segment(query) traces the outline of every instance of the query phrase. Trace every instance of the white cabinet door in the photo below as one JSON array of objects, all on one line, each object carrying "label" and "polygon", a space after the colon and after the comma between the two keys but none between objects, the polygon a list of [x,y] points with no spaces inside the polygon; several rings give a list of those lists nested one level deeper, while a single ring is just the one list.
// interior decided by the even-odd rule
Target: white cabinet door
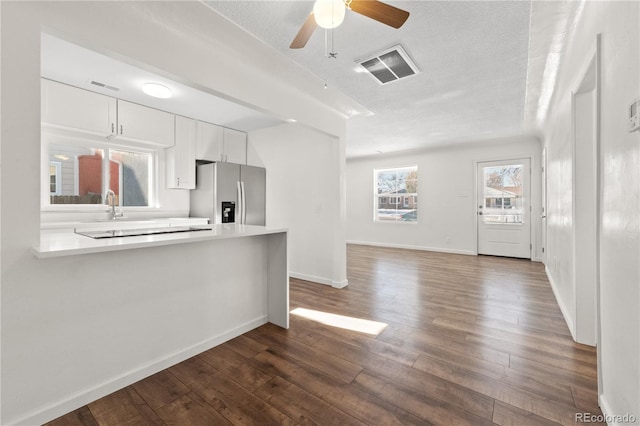
[{"label": "white cabinet door", "polygon": [[180,116],[175,116],[175,146],[166,149],[167,188],[195,189],[195,155],[196,133],[196,121],[191,119]]},{"label": "white cabinet door", "polygon": [[247,152],[247,133],[231,129],[224,128],[224,153],[226,162],[238,164],[246,164]]},{"label": "white cabinet door", "polygon": [[111,97],[99,94],[64,84],[41,78],[41,121],[47,125],[78,130],[105,137],[115,134],[116,116],[116,99]]},{"label": "white cabinet door", "polygon": [[166,147],[170,147],[174,145],[174,115],[166,112],[121,100],[118,100],[118,116],[117,137],[123,139],[155,144]]},{"label": "white cabinet door", "polygon": [[223,154],[223,128],[214,124],[198,121],[197,126],[196,153],[196,159],[200,160],[215,161],[224,161]]}]

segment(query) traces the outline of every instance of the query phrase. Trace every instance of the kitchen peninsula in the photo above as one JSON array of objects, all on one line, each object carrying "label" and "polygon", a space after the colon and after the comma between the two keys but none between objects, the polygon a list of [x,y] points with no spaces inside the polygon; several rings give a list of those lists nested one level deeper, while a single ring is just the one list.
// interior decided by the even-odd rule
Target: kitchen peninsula
[{"label": "kitchen peninsula", "polygon": [[[64,384],[70,389],[85,389],[82,393],[63,402],[52,395],[51,400],[61,414],[128,385],[268,322],[288,329],[289,317],[287,231],[259,226],[225,224],[212,226],[210,231],[187,232],[129,237],[94,239],[63,230],[50,230],[42,233],[40,245],[32,248],[32,254],[38,258],[31,266],[42,282],[59,283],[55,289],[40,288],[38,297],[50,297],[50,306],[41,316],[48,318],[46,330],[41,330],[42,347],[74,348],[72,350],[52,351],[48,354],[61,368],[50,372],[54,381]],[[68,342],[67,345],[48,345],[49,341]]]}]

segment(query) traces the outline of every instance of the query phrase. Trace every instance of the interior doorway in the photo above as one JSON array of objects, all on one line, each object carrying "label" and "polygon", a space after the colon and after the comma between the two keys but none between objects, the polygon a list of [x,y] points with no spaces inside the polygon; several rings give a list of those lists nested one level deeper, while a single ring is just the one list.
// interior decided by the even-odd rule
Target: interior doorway
[{"label": "interior doorway", "polygon": [[484,162],[477,163],[477,206],[478,254],[523,258],[531,259],[530,158]]}]

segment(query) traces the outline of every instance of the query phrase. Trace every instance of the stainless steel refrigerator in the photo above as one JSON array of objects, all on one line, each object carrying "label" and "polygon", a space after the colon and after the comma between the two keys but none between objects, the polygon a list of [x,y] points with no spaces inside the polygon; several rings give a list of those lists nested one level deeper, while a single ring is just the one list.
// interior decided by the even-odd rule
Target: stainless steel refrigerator
[{"label": "stainless steel refrigerator", "polygon": [[266,172],[264,168],[221,162],[215,162],[206,164],[198,164],[196,170],[196,189],[192,190],[190,196],[190,217],[208,217],[211,224],[234,223],[265,226]]}]

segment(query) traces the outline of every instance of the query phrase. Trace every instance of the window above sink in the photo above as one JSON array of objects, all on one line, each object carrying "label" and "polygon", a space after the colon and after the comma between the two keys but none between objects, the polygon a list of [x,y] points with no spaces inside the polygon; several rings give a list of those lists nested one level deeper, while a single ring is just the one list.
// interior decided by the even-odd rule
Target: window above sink
[{"label": "window above sink", "polygon": [[43,158],[42,205],[43,209],[55,209],[59,207],[97,208],[104,210],[104,195],[110,188],[116,195],[116,205],[120,207],[153,207],[155,203],[155,192],[157,176],[155,169],[157,154],[156,150],[122,146],[115,147],[105,143],[82,137],[68,137],[52,134],[45,131],[43,135]]}]

